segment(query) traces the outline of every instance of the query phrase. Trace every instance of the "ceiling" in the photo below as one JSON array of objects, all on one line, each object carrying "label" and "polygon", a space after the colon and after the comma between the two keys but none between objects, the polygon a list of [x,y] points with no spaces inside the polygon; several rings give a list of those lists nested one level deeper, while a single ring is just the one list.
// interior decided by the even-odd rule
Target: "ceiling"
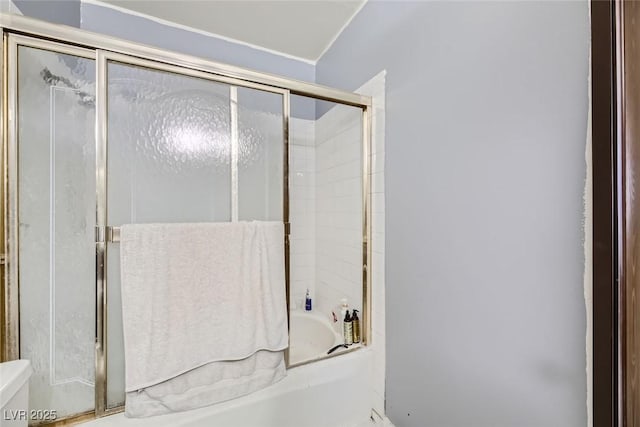
[{"label": "ceiling", "polygon": [[138,0],[102,0],[101,2],[174,23],[228,38],[309,61],[316,61],[340,33],[344,27],[361,8],[367,0],[298,0],[294,1],[272,0],[182,0],[160,1]]}]

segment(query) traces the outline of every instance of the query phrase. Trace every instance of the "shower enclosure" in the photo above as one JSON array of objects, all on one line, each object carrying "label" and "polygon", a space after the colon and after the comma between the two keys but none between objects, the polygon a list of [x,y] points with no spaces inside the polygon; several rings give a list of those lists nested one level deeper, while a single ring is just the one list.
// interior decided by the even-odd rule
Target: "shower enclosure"
[{"label": "shower enclosure", "polygon": [[[369,157],[371,101],[368,97],[251,71],[16,16],[1,16],[0,21],[3,30],[2,175],[2,230],[4,245],[2,285],[2,360],[31,359],[35,371],[31,383],[30,409],[55,409],[60,419],[86,414],[101,416],[120,411],[124,402],[124,362],[119,273],[119,228],[121,224],[162,222],[283,221],[288,302],[296,318],[301,292],[310,289],[319,305],[318,319],[330,318],[331,309],[344,296],[362,313],[362,343],[365,347],[370,336],[369,289],[370,278]],[[327,114],[304,121],[295,117],[296,106],[304,102]],[[326,357],[293,359],[287,354],[289,367]],[[290,342],[292,349],[303,344]]]}]

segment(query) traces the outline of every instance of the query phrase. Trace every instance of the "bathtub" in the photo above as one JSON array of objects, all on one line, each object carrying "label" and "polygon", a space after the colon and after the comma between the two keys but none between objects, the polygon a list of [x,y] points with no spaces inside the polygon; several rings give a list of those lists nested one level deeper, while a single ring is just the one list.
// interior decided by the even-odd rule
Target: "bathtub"
[{"label": "bathtub", "polygon": [[[32,368],[29,360],[16,360],[7,362],[0,363],[0,408],[1,412],[0,417],[0,425],[8,427],[26,427],[29,419],[34,417],[28,410],[29,379],[32,373]],[[38,411],[38,413],[43,412],[47,412],[47,416],[52,415],[49,413],[56,411]]]},{"label": "bathtub", "polygon": [[313,312],[297,311],[292,311],[290,315],[290,339],[289,356],[290,364],[294,365],[307,362],[316,359],[324,357],[330,349],[337,345],[342,343],[342,336],[336,333],[332,327],[328,319],[321,315]]},{"label": "bathtub", "polygon": [[366,347],[334,357],[307,363],[326,354],[329,349],[341,341],[341,337],[333,330],[328,320],[316,314],[293,310],[290,317],[291,325],[290,332],[291,342],[295,343],[290,350],[297,360],[291,360],[292,364],[305,364],[287,369],[287,376],[278,383],[246,396],[194,410],[153,417],[137,419],[128,418],[121,413],[90,421],[82,425],[97,427],[195,427],[214,426],[237,427],[358,427],[371,426],[372,406],[371,394],[372,386],[373,353],[371,348]]}]

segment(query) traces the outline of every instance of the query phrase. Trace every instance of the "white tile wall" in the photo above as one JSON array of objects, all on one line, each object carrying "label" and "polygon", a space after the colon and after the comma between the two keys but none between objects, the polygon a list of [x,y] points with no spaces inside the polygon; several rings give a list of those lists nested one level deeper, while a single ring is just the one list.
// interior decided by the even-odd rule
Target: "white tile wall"
[{"label": "white tile wall", "polygon": [[310,290],[312,297],[315,297],[315,266],[316,262],[315,231],[315,150],[314,146],[315,132],[315,121],[292,118],[290,133],[290,206],[291,240],[290,256],[291,264],[291,299],[292,307],[303,304],[306,290]]}]

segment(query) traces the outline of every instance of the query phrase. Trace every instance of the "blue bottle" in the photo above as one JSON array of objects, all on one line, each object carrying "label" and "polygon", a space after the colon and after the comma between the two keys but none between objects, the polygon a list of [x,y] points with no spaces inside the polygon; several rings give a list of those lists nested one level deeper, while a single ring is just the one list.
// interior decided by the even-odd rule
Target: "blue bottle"
[{"label": "blue bottle", "polygon": [[305,301],[305,310],[307,311],[311,311],[312,309],[312,301],[310,295],[309,290],[307,289]]}]

